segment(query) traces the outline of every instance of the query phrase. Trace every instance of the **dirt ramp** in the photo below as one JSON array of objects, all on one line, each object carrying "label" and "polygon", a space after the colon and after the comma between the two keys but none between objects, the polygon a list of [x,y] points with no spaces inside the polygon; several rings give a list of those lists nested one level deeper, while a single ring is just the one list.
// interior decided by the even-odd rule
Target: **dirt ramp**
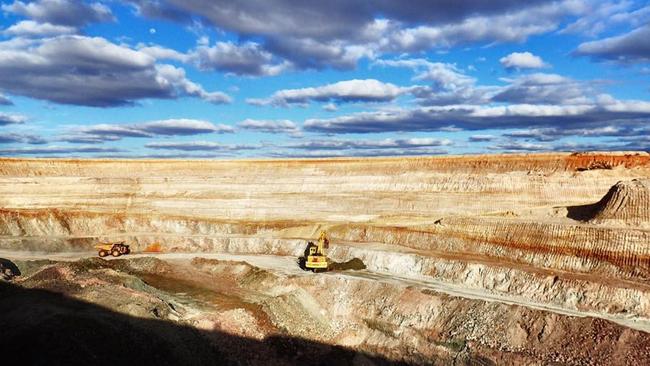
[{"label": "dirt ramp", "polygon": [[612,186],[608,192],[599,202],[589,205],[569,207],[569,217],[583,221],[587,221],[593,223],[622,223],[630,225],[646,225],[650,224],[650,179],[636,179],[629,181],[621,181]]}]

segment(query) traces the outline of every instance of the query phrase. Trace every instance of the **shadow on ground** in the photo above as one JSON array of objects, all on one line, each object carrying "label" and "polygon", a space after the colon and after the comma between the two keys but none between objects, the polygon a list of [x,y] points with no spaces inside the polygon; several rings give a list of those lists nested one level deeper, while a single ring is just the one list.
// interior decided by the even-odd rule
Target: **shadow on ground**
[{"label": "shadow on ground", "polygon": [[210,332],[161,320],[136,318],[54,292],[38,289],[29,289],[0,281],[0,329],[2,333],[0,352],[5,359],[13,359],[20,364],[39,365],[226,365],[234,364],[255,365],[344,365],[348,364],[371,365],[391,365],[397,362],[341,347],[328,345],[297,338],[277,336],[260,341],[214,331]]},{"label": "shadow on ground", "polygon": [[586,222],[594,218],[596,214],[601,207],[602,206],[600,202],[596,203],[583,205],[567,206],[567,217],[571,219],[579,221]]}]

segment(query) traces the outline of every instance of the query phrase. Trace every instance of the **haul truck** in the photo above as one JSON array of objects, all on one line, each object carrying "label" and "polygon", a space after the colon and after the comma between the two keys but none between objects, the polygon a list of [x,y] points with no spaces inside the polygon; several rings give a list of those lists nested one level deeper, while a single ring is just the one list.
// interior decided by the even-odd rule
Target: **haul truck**
[{"label": "haul truck", "polygon": [[94,246],[98,251],[98,255],[101,257],[105,257],[110,254],[114,257],[120,257],[118,256],[129,254],[130,250],[129,245],[127,245],[123,242],[116,243],[100,243]]}]

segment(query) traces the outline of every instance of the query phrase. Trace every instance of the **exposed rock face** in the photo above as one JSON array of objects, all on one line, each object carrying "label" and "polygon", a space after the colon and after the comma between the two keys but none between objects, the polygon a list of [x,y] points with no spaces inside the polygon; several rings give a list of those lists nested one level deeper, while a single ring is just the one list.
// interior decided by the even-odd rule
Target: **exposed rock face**
[{"label": "exposed rock face", "polygon": [[[105,273],[111,278],[121,278],[120,271],[130,274],[129,291],[143,292],[141,304],[159,304],[158,315],[163,319],[178,318],[202,329],[217,328],[261,340],[284,328],[288,335],[348,347],[395,360],[425,363],[430,359],[490,361],[499,364],[582,363],[595,348],[604,363],[621,363],[627,358],[640,358],[647,348],[646,332],[650,331],[650,261],[649,198],[650,156],[645,153],[617,153],[609,154],[556,154],[425,158],[238,161],[140,161],[0,160],[0,250],[45,251],[54,259],[60,252],[90,252],[96,240],[126,241],[136,253],[152,247],[163,253],[224,253],[297,257],[303,254],[306,239],[313,239],[324,229],[331,237],[330,257],[340,263],[358,258],[367,269],[329,273],[320,277],[296,275],[292,258],[281,266],[263,269],[247,264],[193,262],[190,272],[204,280],[197,285],[192,278],[177,276],[176,289],[160,278],[172,274],[174,266],[139,261],[127,267],[80,267],[85,276],[63,265],[20,283],[27,287],[54,289],[131,315],[144,316],[151,311],[111,302],[107,295],[60,285],[80,281],[90,284]],[[200,307],[195,309],[202,316],[193,320],[166,308],[165,295],[184,293],[179,301],[218,301],[221,307],[209,316]],[[228,283],[227,288],[210,288],[218,293],[206,300],[203,287],[213,283]],[[140,286],[138,278],[157,291]],[[46,273],[55,279],[48,283]]]}]

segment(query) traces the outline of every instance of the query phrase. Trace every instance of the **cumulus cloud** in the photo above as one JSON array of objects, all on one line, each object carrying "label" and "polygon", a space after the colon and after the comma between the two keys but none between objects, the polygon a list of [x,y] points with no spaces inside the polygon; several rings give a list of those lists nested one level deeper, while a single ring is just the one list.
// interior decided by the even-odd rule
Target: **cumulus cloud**
[{"label": "cumulus cloud", "polygon": [[528,152],[547,151],[553,149],[551,145],[545,144],[525,142],[515,141],[505,141],[492,145],[488,147],[489,150],[493,150],[509,152],[515,152],[524,151]]},{"label": "cumulus cloud", "polygon": [[558,140],[568,136],[595,137],[615,137],[638,136],[648,135],[650,130],[636,126],[632,123],[619,122],[615,125],[606,125],[602,127],[588,128],[563,128],[559,127],[549,128],[538,128],[510,131],[502,135],[511,139],[521,139],[538,141],[543,142]]},{"label": "cumulus cloud", "polygon": [[59,141],[71,143],[76,144],[96,144],[103,143],[109,141],[117,141],[122,139],[122,136],[116,135],[104,135],[100,134],[94,135],[83,133],[72,133],[68,134],[62,134],[57,137],[54,141]]},{"label": "cumulus cloud", "polygon": [[270,98],[264,99],[247,99],[248,104],[260,105],[288,106],[294,104],[306,104],[311,101],[324,102],[335,102],[339,103],[348,102],[382,102],[394,100],[399,96],[414,89],[411,88],[402,88],[390,83],[386,83],[373,79],[358,80],[354,79],[321,86],[297,89],[286,89],[275,92]]},{"label": "cumulus cloud", "polygon": [[31,2],[15,1],[13,3],[2,5],[3,11],[9,12],[30,18],[42,23],[75,27],[83,26],[90,23],[99,22],[113,21],[114,18],[109,7],[99,2],[89,3],[78,0],[39,0]]},{"label": "cumulus cloud", "polygon": [[6,125],[17,124],[21,124],[27,121],[27,117],[23,115],[17,114],[11,114],[0,112],[0,126]]},{"label": "cumulus cloud", "polygon": [[9,106],[15,104],[12,101],[5,96],[1,94],[0,95],[0,105]]},{"label": "cumulus cloud", "polygon": [[116,141],[126,137],[137,138],[149,138],[159,136],[186,136],[202,134],[215,133],[221,134],[226,133],[234,133],[234,127],[222,124],[216,125],[208,121],[187,119],[169,119],[133,124],[120,125],[118,124],[100,124],[74,128],[70,133],[59,136],[59,140],[74,143],[95,143],[107,141]]},{"label": "cumulus cloud", "polygon": [[395,149],[369,149],[357,150],[305,150],[283,151],[271,151],[268,155],[272,157],[285,158],[324,158],[347,157],[371,157],[394,156],[423,156],[444,155],[449,153],[446,149],[436,148],[419,148],[417,149],[403,149],[399,150]]},{"label": "cumulus cloud", "polygon": [[502,66],[507,69],[534,69],[543,68],[548,66],[542,59],[542,58],[533,54],[529,52],[514,52],[504,57],[499,60]]},{"label": "cumulus cloud", "polygon": [[56,25],[48,23],[40,23],[29,20],[23,20],[7,28],[3,33],[10,36],[29,37],[38,37],[71,34],[77,32],[77,28],[73,27],[61,25]]},{"label": "cumulus cloud", "polygon": [[153,98],[172,99],[183,95],[198,97],[213,103],[230,103],[230,97],[220,92],[209,92],[186,78],[184,70],[170,65],[156,64],[154,58],[147,54],[122,45],[116,45],[100,37],[66,36],[59,36],[40,40],[16,40],[0,42],[0,89],[6,92],[59,103],[101,107],[108,107],[131,104],[140,99]]},{"label": "cumulus cloud", "polygon": [[[526,3],[525,7],[506,12],[495,13],[474,13],[456,22],[437,25],[422,25],[409,28],[401,28],[387,35],[384,43],[386,48],[396,52],[428,50],[435,47],[440,48],[447,48],[462,44],[484,42],[522,42],[531,36],[548,32],[557,29],[565,16],[573,14],[581,14],[587,10],[581,1],[556,1],[558,2]],[[468,10],[472,8],[468,3]]]},{"label": "cumulus cloud", "polygon": [[167,120],[155,121],[134,125],[134,127],[146,133],[157,135],[192,135],[208,133],[233,133],[235,128],[224,124],[215,125],[207,121],[186,119],[169,119]]},{"label": "cumulus cloud", "polygon": [[327,39],[339,39],[353,36],[365,25],[374,20],[377,14],[407,24],[418,24],[422,23],[445,24],[453,23],[478,14],[486,16],[510,12],[517,12],[537,6],[545,1],[536,0],[523,3],[510,0],[497,0],[485,3],[468,0],[450,1],[435,7],[426,1],[417,1],[406,4],[389,1],[377,1],[370,6],[364,1],[339,1],[326,3],[315,1],[296,2],[285,0],[273,0],[262,3],[250,1],[233,2],[222,0],[213,1],[208,3],[198,0],[172,0],[156,2],[147,7],[145,2],[137,0],[133,2],[143,14],[158,17],[176,13],[174,19],[186,19],[190,17],[177,14],[184,13],[203,17],[217,27],[249,35],[295,36],[302,38]]},{"label": "cumulus cloud", "polygon": [[396,60],[379,60],[374,63],[376,65],[392,67],[405,67],[413,70],[415,74],[412,80],[432,82],[429,86],[422,86],[412,87],[411,91],[421,105],[480,104],[489,103],[491,98],[499,89],[491,86],[476,86],[476,79],[466,74],[454,64],[433,62],[423,59],[398,59]]},{"label": "cumulus cloud", "polygon": [[281,38],[283,39],[272,39],[266,42],[265,46],[269,51],[278,56],[289,60],[294,67],[300,69],[323,69],[329,67],[341,70],[347,70],[354,69],[361,58],[374,58],[376,46],[375,44],[362,44],[348,43],[348,41],[339,40],[326,42],[307,39]]},{"label": "cumulus cloud", "polygon": [[338,110],[338,106],[334,103],[328,103],[322,106],[323,110],[330,112],[334,112]]},{"label": "cumulus cloud", "polygon": [[216,142],[202,141],[191,141],[189,142],[156,142],[148,143],[144,146],[151,149],[171,150],[190,151],[232,151],[256,149],[256,147],[251,145],[244,145],[222,144]]},{"label": "cumulus cloud", "polygon": [[575,52],[576,55],[587,56],[597,59],[615,61],[623,63],[627,63],[646,62],[650,61],[650,42],[648,42],[650,35],[650,25],[645,25],[628,33],[595,41],[587,42],[580,44]]},{"label": "cumulus cloud", "polygon": [[564,34],[579,34],[594,37],[607,30],[622,24],[635,27],[646,24],[650,21],[650,6],[647,5],[636,8],[637,4],[631,1],[606,1],[602,2],[593,2],[586,4],[590,9],[582,16],[562,29],[559,33]]},{"label": "cumulus cloud", "polygon": [[545,128],[543,129],[535,129],[517,130],[509,132],[503,134],[503,136],[513,139],[519,139],[534,140],[542,142],[547,141],[553,141],[564,136],[561,134],[554,135],[553,132],[559,132],[559,130],[555,128]]},{"label": "cumulus cloud", "polygon": [[289,120],[264,120],[246,119],[246,120],[239,122],[237,126],[244,129],[276,134],[279,133],[285,133],[295,137],[301,136],[301,131],[299,127],[293,122]]},{"label": "cumulus cloud", "polygon": [[373,149],[399,149],[422,148],[448,146],[452,145],[452,141],[448,139],[426,138],[418,138],[396,139],[389,138],[380,140],[344,140],[334,139],[309,141],[285,146],[292,149],[315,150],[341,150],[356,149],[360,150]]},{"label": "cumulus cloud", "polygon": [[452,146],[453,142],[449,139],[445,139],[425,137],[418,137],[414,138],[403,138],[399,139],[389,138],[376,140],[370,139],[330,139],[308,140],[302,142],[284,145],[279,147],[286,150],[277,150],[271,151],[270,155],[278,157],[333,157],[356,156],[362,157],[383,156],[401,156],[434,155],[447,154],[448,152],[445,147]]},{"label": "cumulus cloud", "polygon": [[149,45],[139,44],[137,49],[140,52],[150,56],[156,60],[173,60],[183,62],[189,62],[190,58],[187,54],[168,48],[157,45]]},{"label": "cumulus cloud", "polygon": [[63,156],[71,154],[86,153],[108,153],[119,152],[123,151],[117,148],[108,147],[86,146],[74,147],[52,145],[54,146],[34,147],[24,147],[16,148],[0,149],[0,155],[10,156],[33,155],[58,155]]},{"label": "cumulus cloud", "polygon": [[596,151],[615,151],[630,150],[633,144],[621,144],[620,142],[610,141],[596,143],[590,142],[580,142],[570,141],[552,144],[548,143],[539,143],[507,140],[499,142],[488,147],[489,150],[503,152],[521,153],[536,152],[558,151],[567,152]]},{"label": "cumulus cloud", "polygon": [[575,105],[519,104],[500,106],[455,105],[388,110],[359,113],[326,119],[307,119],[303,127],[306,131],[343,134],[348,133],[370,133],[408,131],[437,131],[450,128],[473,130],[500,128],[516,128],[524,126],[580,128],[599,127],[615,121],[627,121],[631,123],[642,123],[650,117],[650,102],[634,100],[609,100],[604,98],[592,103]]},{"label": "cumulus cloud", "polygon": [[477,80],[465,74],[454,64],[435,62],[431,62],[425,59],[398,59],[396,60],[378,60],[373,64],[382,66],[410,68],[416,72],[414,80],[421,80],[433,82],[435,86],[442,89],[453,90],[461,88],[469,85],[473,85]]},{"label": "cumulus cloud", "polygon": [[[378,54],[428,50],[434,48],[447,48],[458,44],[480,42],[520,42],[528,37],[557,29],[565,16],[584,13],[588,8],[579,0],[563,0],[551,2],[540,0],[521,2],[509,0],[498,0],[487,3],[468,0],[450,1],[434,6],[425,1],[410,2],[406,4],[392,1],[375,1],[370,7],[367,1],[345,1],[327,2],[274,0],[262,2],[236,1],[171,0],[152,2],[140,0],[130,0],[142,15],[153,17],[161,17],[183,22],[189,22],[197,18],[220,29],[233,32],[247,39],[259,39],[264,49],[274,55],[287,60],[295,68],[304,69],[332,67],[339,69],[351,69],[362,58],[375,58]],[[253,52],[254,58],[262,55],[258,52]]]},{"label": "cumulus cloud", "polygon": [[237,157],[236,152],[228,151],[215,151],[207,153],[185,152],[176,151],[166,152],[163,152],[156,153],[146,153],[142,154],[132,153],[111,153],[107,154],[105,153],[92,155],[96,158],[113,159],[166,159],[170,160],[177,159],[187,160],[188,159],[195,160],[200,159],[211,160],[219,158],[230,158]]},{"label": "cumulus cloud", "polygon": [[276,60],[272,54],[264,49],[257,43],[249,42],[239,45],[229,42],[217,42],[212,46],[204,46],[200,45],[193,51],[189,55],[190,60],[196,64],[201,70],[216,71],[221,71],[238,75],[263,76],[271,76],[279,74],[292,66],[289,62]]},{"label": "cumulus cloud", "polygon": [[486,142],[493,141],[497,137],[493,135],[473,135],[468,138],[468,140],[471,142]]},{"label": "cumulus cloud", "polygon": [[589,103],[590,99],[587,97],[594,93],[589,86],[585,84],[560,75],[554,74],[536,73],[534,74],[524,75],[515,79],[506,79],[510,84],[500,89],[492,98],[493,101],[514,103],[521,104],[576,104]]},{"label": "cumulus cloud", "polygon": [[232,42],[216,42],[213,46],[209,46],[207,38],[199,40],[196,48],[184,53],[157,45],[139,45],[138,50],[158,60],[171,60],[178,61],[195,66],[202,71],[219,71],[229,74],[241,76],[274,76],[292,68],[292,64],[288,61],[277,58],[263,48],[260,44],[253,42],[245,42],[241,44],[236,44]]},{"label": "cumulus cloud", "polygon": [[48,143],[46,140],[38,136],[30,134],[16,133],[0,133],[0,144],[17,143],[23,143],[36,145]]},{"label": "cumulus cloud", "polygon": [[171,65],[157,65],[156,70],[158,74],[157,76],[162,78],[163,82],[175,87],[176,91],[189,96],[194,96],[215,104],[227,104],[232,102],[232,98],[228,95],[222,92],[209,92],[203,89],[203,87],[187,79],[184,69],[175,67]]}]

